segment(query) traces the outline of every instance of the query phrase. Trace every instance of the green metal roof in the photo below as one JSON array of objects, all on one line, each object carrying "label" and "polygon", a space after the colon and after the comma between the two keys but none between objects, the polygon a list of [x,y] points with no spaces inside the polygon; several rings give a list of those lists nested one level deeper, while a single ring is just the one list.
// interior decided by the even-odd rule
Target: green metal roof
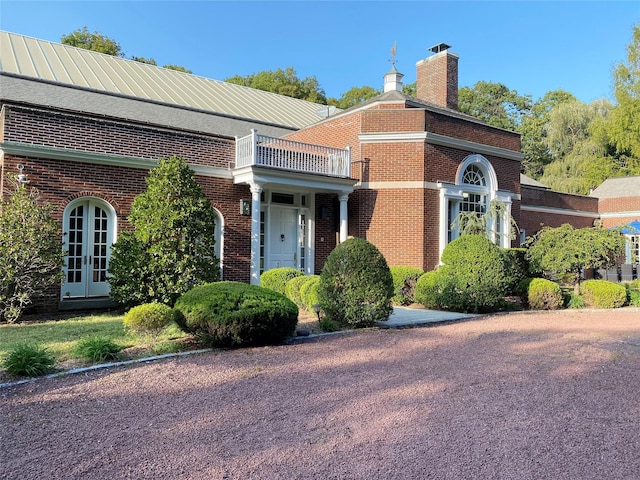
[{"label": "green metal roof", "polygon": [[158,102],[266,122],[300,129],[323,119],[316,112],[323,107],[319,104],[198,76],[70,46],[37,39],[0,30],[0,72],[57,84]]}]

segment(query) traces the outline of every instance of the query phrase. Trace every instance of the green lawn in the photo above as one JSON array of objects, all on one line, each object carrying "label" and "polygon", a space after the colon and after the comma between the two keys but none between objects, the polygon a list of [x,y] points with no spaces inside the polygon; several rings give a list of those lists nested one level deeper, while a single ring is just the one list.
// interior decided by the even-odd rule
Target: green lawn
[{"label": "green lawn", "polygon": [[[57,363],[74,358],[72,350],[77,341],[85,337],[96,336],[107,337],[115,343],[125,348],[143,345],[143,341],[126,333],[123,324],[123,315],[110,314],[79,316],[70,319],[33,323],[11,324],[0,325],[0,362],[15,345],[26,342],[40,345],[45,347],[55,355]],[[141,351],[140,356],[146,356],[155,354],[181,350],[180,345],[175,340],[188,337],[174,325],[170,325],[159,338],[154,350]]]}]

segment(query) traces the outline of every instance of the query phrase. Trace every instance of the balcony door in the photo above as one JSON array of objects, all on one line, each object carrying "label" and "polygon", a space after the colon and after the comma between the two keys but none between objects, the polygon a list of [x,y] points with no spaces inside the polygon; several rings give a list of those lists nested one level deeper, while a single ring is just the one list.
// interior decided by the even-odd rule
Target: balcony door
[{"label": "balcony door", "polygon": [[109,295],[109,285],[107,281],[107,271],[111,247],[115,232],[115,216],[110,206],[100,199],[88,198],[72,202],[65,210],[64,220],[65,244],[67,252],[64,282],[61,291],[61,298],[84,298]]}]

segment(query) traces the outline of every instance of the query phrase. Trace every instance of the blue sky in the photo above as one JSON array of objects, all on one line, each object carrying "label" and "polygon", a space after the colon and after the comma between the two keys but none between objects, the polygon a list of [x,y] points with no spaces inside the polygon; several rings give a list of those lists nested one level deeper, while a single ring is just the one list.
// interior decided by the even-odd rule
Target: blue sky
[{"label": "blue sky", "polygon": [[612,69],[615,63],[626,61],[626,48],[632,37],[632,28],[640,22],[640,1],[408,1],[288,1],[280,2],[258,1],[58,1],[0,0],[0,29],[56,42],[65,34],[85,26],[117,40],[127,56],[153,57],[159,64],[180,64],[201,76],[221,80],[235,74],[241,75],[293,66],[300,77],[315,75],[328,97],[337,97],[352,87],[366,85],[381,88],[383,75],[389,68],[390,48],[397,42],[397,69],[405,74],[404,83],[415,82],[415,62],[430,55],[428,47],[443,42],[452,46],[451,51],[459,55],[459,85],[472,87],[478,80],[502,83],[522,95],[530,94],[535,100],[550,90],[563,89],[588,102],[605,97],[611,99]]}]

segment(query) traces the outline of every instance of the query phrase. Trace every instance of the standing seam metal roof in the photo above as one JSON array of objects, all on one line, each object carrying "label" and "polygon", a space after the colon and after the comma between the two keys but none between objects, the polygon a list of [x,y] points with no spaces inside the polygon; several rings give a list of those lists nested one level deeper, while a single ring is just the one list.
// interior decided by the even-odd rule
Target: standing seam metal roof
[{"label": "standing seam metal roof", "polygon": [[244,118],[253,119],[284,126],[302,128],[322,120],[316,113],[323,105],[181,72],[57,43],[37,39],[0,30],[0,72],[80,88],[133,97]]}]

